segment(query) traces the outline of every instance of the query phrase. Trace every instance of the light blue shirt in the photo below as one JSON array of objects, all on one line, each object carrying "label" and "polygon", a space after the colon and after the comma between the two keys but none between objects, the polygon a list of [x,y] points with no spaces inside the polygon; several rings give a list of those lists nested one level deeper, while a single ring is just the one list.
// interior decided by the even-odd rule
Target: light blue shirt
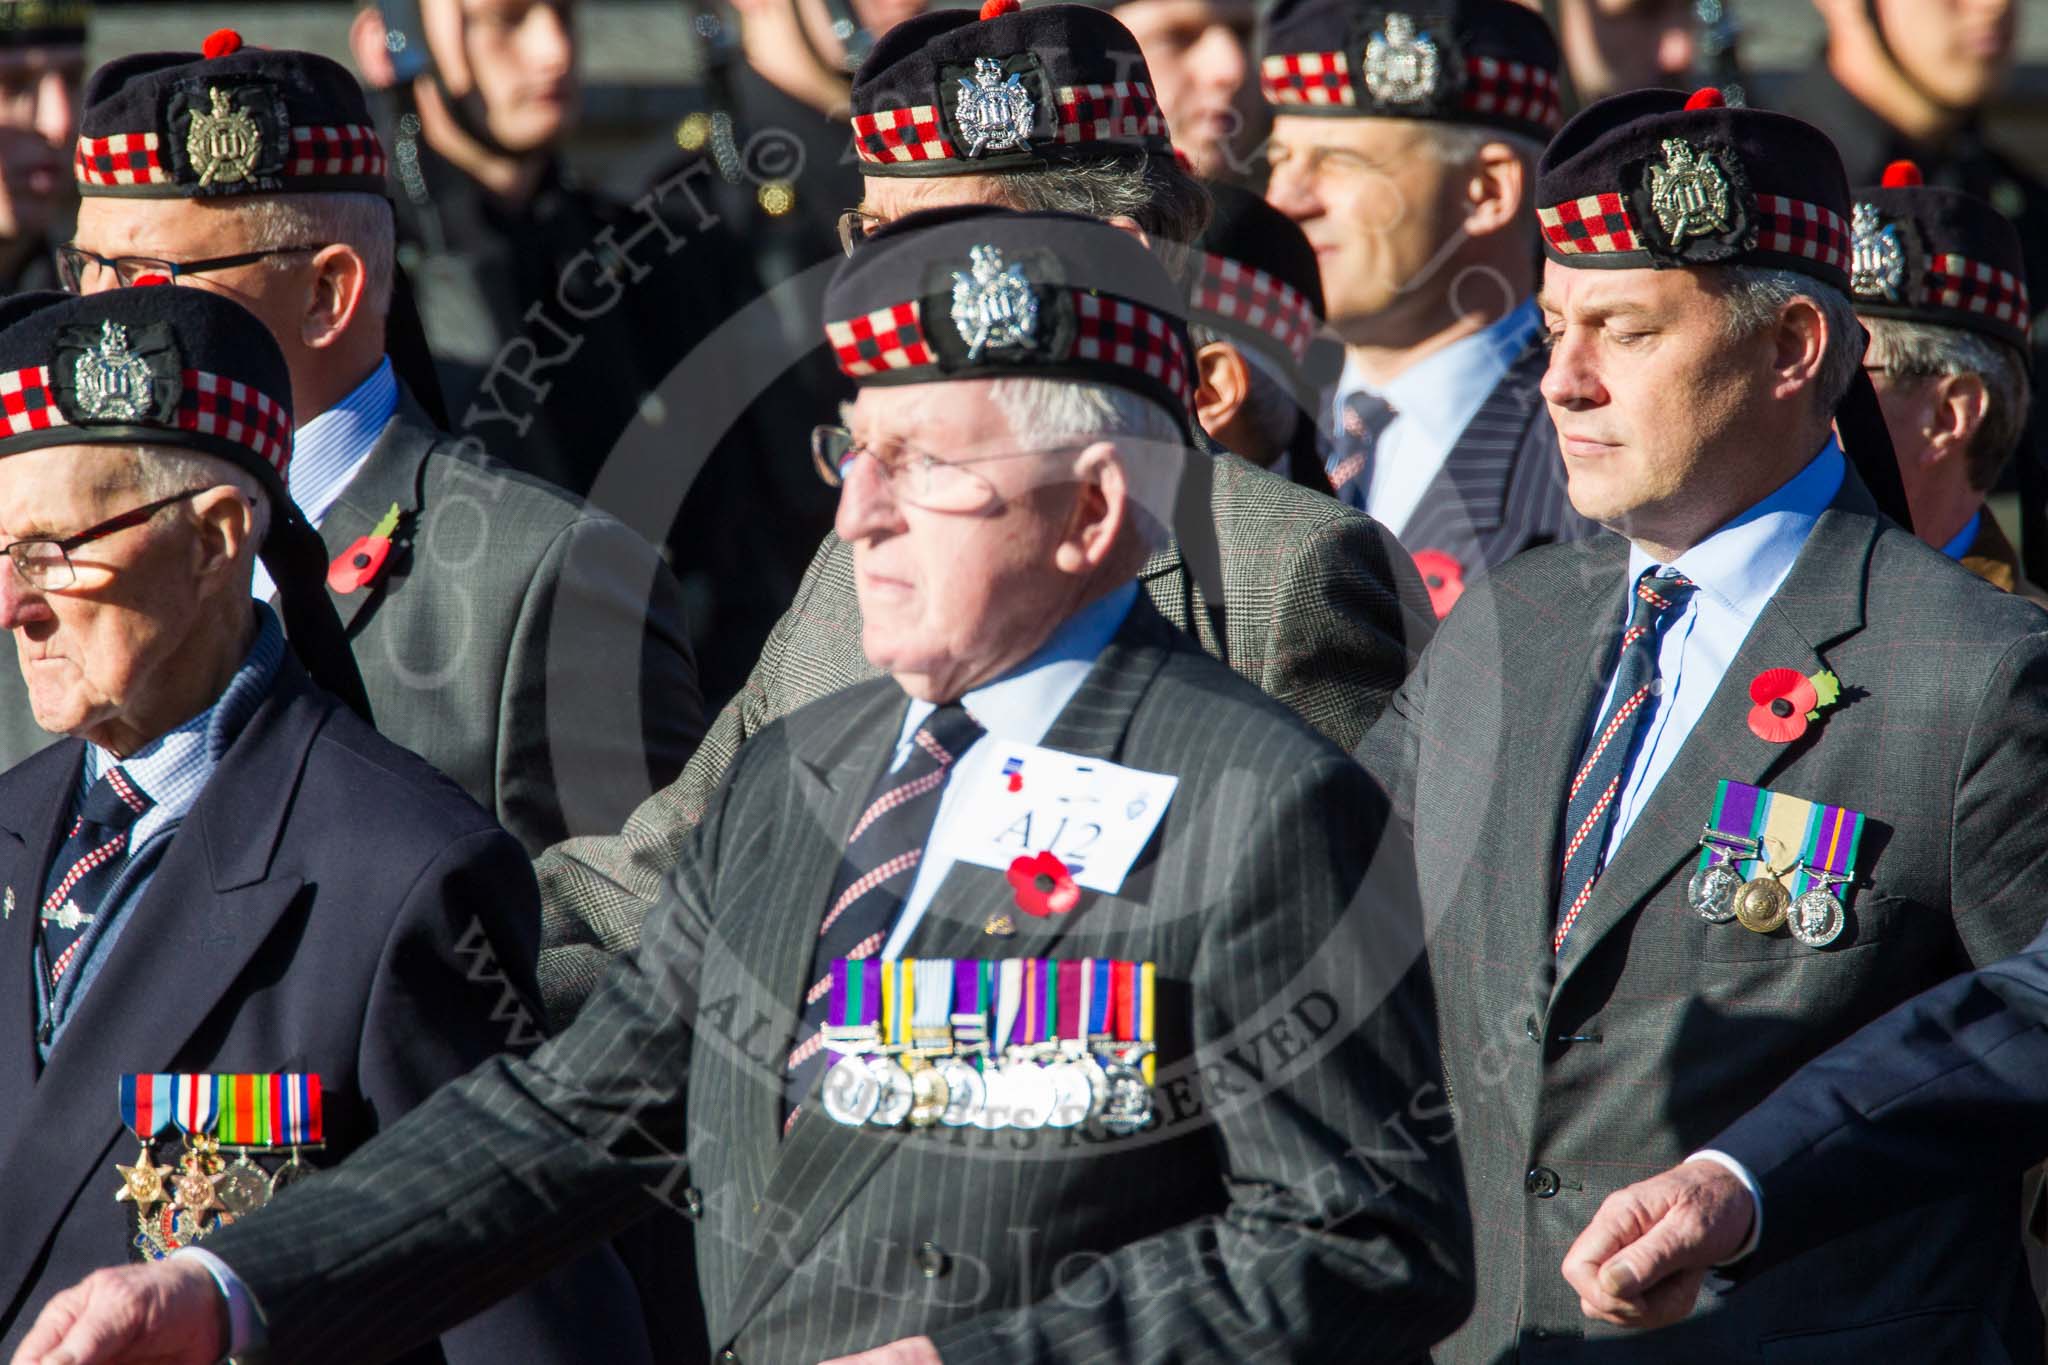
[{"label": "light blue shirt", "polygon": [[[1098,657],[1122,625],[1137,598],[1137,584],[1127,583],[1068,617],[1033,655],[1007,674],[963,695],[960,703],[987,733],[959,755],[941,796],[940,807],[910,892],[882,952],[883,958],[897,958],[956,860],[948,849],[948,826],[958,792],[986,789],[998,774],[982,771],[993,766],[995,752],[1001,744],[1038,744],[1079,688]],[[936,708],[931,702],[913,699],[907,710],[890,770],[895,771],[908,759],[917,730]]]},{"label": "light blue shirt", "polygon": [[1338,383],[1333,419],[1340,419],[1347,397],[1360,390],[1376,394],[1392,405],[1396,414],[1376,444],[1366,510],[1400,538],[1461,435],[1515,360],[1525,350],[1541,321],[1534,299],[1529,299],[1484,329],[1455,341],[1412,365],[1384,387],[1371,385],[1349,360]]},{"label": "light blue shirt", "polygon": [[[297,428],[287,476],[288,491],[308,522],[316,528],[366,461],[375,443],[397,409],[398,385],[388,356],[346,397]],[[257,563],[252,591],[259,600],[268,601],[275,593],[275,584],[264,566]]]},{"label": "light blue shirt", "polygon": [[1981,506],[1963,527],[1958,534],[1941,547],[1941,552],[1947,557],[1953,560],[1960,560],[1974,542],[1980,529],[1984,513]]},{"label": "light blue shirt", "polygon": [[[1840,490],[1847,465],[1832,437],[1808,465],[1771,495],[1659,570],[1675,570],[1699,587],[1661,637],[1657,662],[1662,691],[1621,787],[1604,855],[1608,862],[1651,797],[1716,692],[1737,652],[1790,570],[1818,520]],[[1630,586],[1654,563],[1640,548],[1631,547],[1626,584]],[[1617,643],[1627,623],[1627,587],[1611,636]],[[1591,724],[1596,727],[1612,701],[1612,679]]]},{"label": "light blue shirt", "polygon": [[154,803],[130,830],[131,854],[94,915],[107,921],[103,929],[89,929],[83,959],[56,989],[52,1038],[43,1048],[46,1056],[99,972],[132,911],[145,892],[167,845],[197,802],[225,754],[274,685],[286,645],[277,615],[264,603],[254,603],[259,625],[251,649],[224,691],[208,708],[123,759],[96,745],[88,744],[72,809],[76,814],[93,784],[118,763],[136,787]]}]

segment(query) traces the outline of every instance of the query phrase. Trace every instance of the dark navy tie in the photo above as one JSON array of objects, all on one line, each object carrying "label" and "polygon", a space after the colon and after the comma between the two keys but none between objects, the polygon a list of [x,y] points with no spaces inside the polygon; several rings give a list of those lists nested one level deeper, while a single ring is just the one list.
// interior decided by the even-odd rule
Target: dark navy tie
[{"label": "dark navy tie", "polygon": [[1351,394],[1345,399],[1327,473],[1333,493],[1340,500],[1363,511],[1369,494],[1378,440],[1399,414],[1385,399],[1360,390]]},{"label": "dark navy tie", "polygon": [[900,767],[879,777],[853,828],[822,919],[813,952],[796,1044],[788,1060],[785,1130],[793,1123],[801,1102],[824,1067],[822,1032],[828,1012],[832,962],[840,958],[860,960],[880,952],[912,887],[925,846],[930,838],[946,782],[961,754],[985,732],[958,702],[937,707],[916,732],[911,752]]},{"label": "dark navy tie", "polygon": [[101,901],[128,859],[130,829],[154,804],[119,766],[112,766],[88,790],[80,813],[52,863],[41,906],[40,926],[48,984],[54,986],[74,964],[81,942],[101,909]]},{"label": "dark navy tie", "polygon": [[1653,567],[1635,581],[1630,618],[1621,640],[1610,703],[1593,731],[1568,788],[1558,914],[1552,949],[1559,951],[1601,874],[1619,792],[1649,715],[1653,713],[1659,698],[1657,656],[1662,631],[1676,619],[1697,587],[1683,576],[1657,577]]}]

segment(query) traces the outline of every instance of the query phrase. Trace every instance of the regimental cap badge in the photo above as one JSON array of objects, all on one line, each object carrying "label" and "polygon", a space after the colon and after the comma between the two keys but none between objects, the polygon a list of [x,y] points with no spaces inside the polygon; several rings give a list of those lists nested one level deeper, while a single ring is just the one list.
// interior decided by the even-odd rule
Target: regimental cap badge
[{"label": "regimental cap badge", "polygon": [[1030,136],[1036,120],[1035,106],[1019,72],[1005,75],[1003,61],[984,56],[975,60],[973,77],[958,77],[959,93],[956,116],[965,143],[965,156],[975,158],[985,152],[1030,151]]},{"label": "regimental cap badge", "polygon": [[251,178],[263,149],[263,132],[255,119],[245,110],[234,106],[227,91],[217,86],[208,88],[209,110],[193,109],[187,134],[186,153],[201,186],[234,184]]},{"label": "regimental cap badge", "polygon": [[1665,161],[1649,168],[1647,182],[1651,206],[1673,251],[1689,240],[1726,234],[1733,229],[1732,194],[1728,176],[1712,152],[1696,148],[1679,138],[1667,138],[1661,143]]},{"label": "regimental cap badge", "polygon": [[1442,62],[1438,44],[1429,32],[1418,32],[1414,18],[1399,12],[1386,15],[1382,32],[1372,35],[1365,51],[1364,81],[1373,98],[1382,104],[1409,105],[1431,100],[1437,92]]},{"label": "regimental cap badge", "polygon": [[1898,303],[1903,301],[1906,267],[1906,254],[1897,224],[1882,222],[1875,205],[1865,202],[1856,204],[1853,211],[1853,241],[1851,279],[1852,292],[1860,297]]},{"label": "regimental cap badge", "polygon": [[1005,263],[1000,250],[991,244],[970,247],[970,270],[952,272],[951,320],[960,337],[967,342],[967,361],[978,361],[987,350],[1032,350],[1038,343],[1039,300],[1020,263]]},{"label": "regimental cap badge", "polygon": [[135,421],[151,414],[155,406],[151,369],[146,360],[132,349],[127,328],[109,319],[104,321],[97,341],[80,354],[73,369],[73,388],[78,406],[87,419],[114,422]]}]

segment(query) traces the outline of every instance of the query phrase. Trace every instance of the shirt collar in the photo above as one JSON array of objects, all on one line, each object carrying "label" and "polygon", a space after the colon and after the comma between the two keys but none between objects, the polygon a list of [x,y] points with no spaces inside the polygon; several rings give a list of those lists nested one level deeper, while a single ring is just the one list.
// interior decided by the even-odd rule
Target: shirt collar
[{"label": "shirt collar", "polygon": [[[961,704],[989,734],[1037,742],[1122,625],[1137,598],[1138,584],[1129,581],[1069,616],[1029,658],[1004,675],[962,695]],[[902,734],[907,739],[936,708],[932,702],[912,698]]]},{"label": "shirt collar", "polygon": [[1377,394],[1393,406],[1398,417],[1412,420],[1424,431],[1445,433],[1446,443],[1454,441],[1518,355],[1524,350],[1540,321],[1533,297],[1481,330],[1461,338],[1419,360],[1383,386],[1373,386],[1348,357],[1337,391],[1337,410],[1351,393],[1364,391]]},{"label": "shirt collar", "polygon": [[1952,560],[1961,560],[1974,543],[1980,531],[1984,514],[1981,505],[1958,533],[1941,547],[1941,552]]},{"label": "shirt collar", "polygon": [[[1734,612],[1754,617],[1785,578],[1818,520],[1834,500],[1845,478],[1846,460],[1832,436],[1815,457],[1780,488],[1676,558],[1670,566]],[[1655,563],[1643,550],[1631,545],[1629,567],[1631,583]]]},{"label": "shirt collar", "polygon": [[293,499],[310,523],[317,527],[366,459],[394,413],[397,405],[397,383],[389,357],[385,357],[357,387],[335,404],[309,420],[296,433],[286,482]]}]

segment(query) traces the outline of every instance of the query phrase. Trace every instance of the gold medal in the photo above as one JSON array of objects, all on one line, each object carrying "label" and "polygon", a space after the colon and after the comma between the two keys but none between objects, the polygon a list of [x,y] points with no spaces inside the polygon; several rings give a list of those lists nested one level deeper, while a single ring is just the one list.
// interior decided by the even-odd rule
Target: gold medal
[{"label": "gold medal", "polygon": [[905,1060],[904,1065],[911,1081],[912,1103],[908,1118],[914,1127],[929,1127],[937,1123],[946,1112],[951,1102],[950,1088],[944,1075],[927,1060],[914,1056]]},{"label": "gold medal", "polygon": [[1777,876],[1766,873],[1747,882],[1736,896],[1734,903],[1735,918],[1746,928],[1760,934],[1772,933],[1785,924],[1791,897]]},{"label": "gold medal", "polygon": [[134,1166],[116,1165],[123,1179],[123,1186],[116,1194],[116,1200],[136,1203],[139,1214],[146,1220],[151,1209],[166,1199],[165,1177],[174,1168],[154,1166],[149,1147],[145,1143]]}]

